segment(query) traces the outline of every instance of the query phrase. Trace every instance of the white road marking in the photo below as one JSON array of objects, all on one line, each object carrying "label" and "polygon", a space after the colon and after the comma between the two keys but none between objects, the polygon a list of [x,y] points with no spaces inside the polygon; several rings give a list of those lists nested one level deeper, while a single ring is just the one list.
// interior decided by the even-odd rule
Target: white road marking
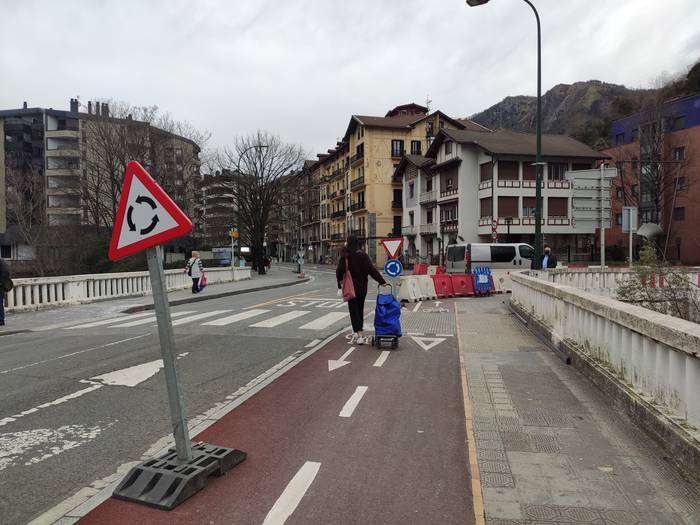
[{"label": "white road marking", "polygon": [[52,358],[5,370],[0,371],[0,374],[4,374],[24,369],[73,356],[92,351],[102,349],[145,337],[152,335],[150,334],[144,334],[117,341],[94,347],[66,354]]},{"label": "white road marking", "polygon": [[56,399],[50,402],[44,403],[35,407],[16,414],[11,417],[7,417],[0,419],[0,427],[17,420],[27,415],[37,412],[42,409],[61,404],[73,399],[75,399],[100,388],[104,385],[101,384],[92,384],[88,387]]},{"label": "white road marking", "polygon": [[145,312],[143,313],[136,314],[125,316],[123,315],[119,317],[103,320],[82,324],[75,326],[66,327],[65,329],[69,330],[95,327],[113,323],[126,320],[131,320],[148,316],[152,316],[154,314],[151,312]]},{"label": "white road marking", "polygon": [[453,337],[453,334],[436,334],[436,337],[442,337],[446,338],[449,337]]},{"label": "white road marking", "polygon": [[412,336],[421,336],[425,335],[423,333],[415,332],[407,332],[406,336],[407,335]]},{"label": "white road marking", "polygon": [[352,347],[344,353],[338,360],[328,360],[328,368],[329,372],[341,367],[345,365],[351,363],[346,360],[351,353],[355,350],[355,347]]},{"label": "white road marking", "polygon": [[277,326],[307,314],[311,312],[307,311],[300,311],[294,310],[257,323],[249,326],[254,327],[268,328]]},{"label": "white road marking", "polygon": [[264,520],[263,525],[283,525],[295,510],[313,482],[321,466],[321,462],[315,462],[307,461],[299,470],[288,484],[271,509]]},{"label": "white road marking", "polygon": [[[151,314],[149,317],[142,319],[125,323],[110,326],[109,328],[125,328],[147,324],[157,321],[155,314]],[[171,318],[179,317],[190,314],[195,313],[192,311],[181,311],[179,312],[171,313]]]},{"label": "white road marking", "polygon": [[172,326],[178,326],[192,322],[210,317],[213,317],[222,314],[228,313],[232,310],[215,310],[211,311],[205,312],[182,318],[172,322]]},{"label": "white road marking", "polygon": [[354,411],[365,394],[368,389],[368,386],[358,386],[355,391],[348,400],[339,414],[339,417],[343,417],[347,418],[351,417]]},{"label": "white road marking", "polygon": [[300,329],[319,330],[324,329],[328,327],[338,321],[344,318],[347,318],[347,312],[331,312],[316,319],[310,322],[299,327]]},{"label": "white road marking", "polygon": [[382,351],[380,355],[376,361],[373,365],[375,367],[381,367],[387,359],[390,353],[389,351]]},{"label": "white road marking", "polygon": [[431,349],[439,344],[445,340],[444,338],[439,338],[417,337],[411,337],[411,339],[415,341],[421,348],[427,351]]},{"label": "white road marking", "polygon": [[204,326],[224,326],[243,320],[257,316],[268,312],[271,310],[263,310],[260,309],[256,310],[248,310],[219,319],[203,323],[201,324]]},{"label": "white road marking", "polygon": [[306,345],[305,344],[305,348],[309,348],[314,346],[320,342],[322,340],[318,339],[315,339]]},{"label": "white road marking", "polygon": [[412,312],[415,313],[417,312],[420,307],[422,303],[422,301],[419,301],[413,309]]}]

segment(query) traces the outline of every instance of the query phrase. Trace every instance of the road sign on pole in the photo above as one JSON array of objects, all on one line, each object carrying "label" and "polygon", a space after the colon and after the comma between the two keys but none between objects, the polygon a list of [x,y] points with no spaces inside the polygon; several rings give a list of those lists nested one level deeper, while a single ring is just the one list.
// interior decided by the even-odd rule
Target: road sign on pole
[{"label": "road sign on pole", "polygon": [[401,262],[397,259],[388,259],[384,266],[384,273],[390,277],[397,277],[401,275],[403,268]]},{"label": "road sign on pole", "polygon": [[380,243],[385,250],[389,259],[396,259],[400,251],[403,244],[403,238],[387,238],[385,239],[381,239]]},{"label": "road sign on pole", "polygon": [[636,207],[624,206],[622,214],[622,229],[623,233],[629,233],[629,265],[631,268],[633,261],[633,237],[638,227],[638,208]]},{"label": "road sign on pole", "polygon": [[[138,465],[131,470],[113,492],[115,497],[170,510],[205,486],[208,475],[227,470],[244,460],[247,455],[239,450],[198,444],[193,449],[189,434],[185,412],[181,385],[175,355],[175,343],[166,287],[161,243],[191,231],[192,223],[150,176],[140,164],[133,161],[128,164],[123,188],[109,250],[109,259],[116,260],[139,251],[146,250],[148,264],[169,402],[171,422],[175,441],[175,454],[167,453],[156,462],[150,461]],[[177,468],[186,464],[205,465],[210,468]],[[143,490],[148,485],[152,490]]]}]

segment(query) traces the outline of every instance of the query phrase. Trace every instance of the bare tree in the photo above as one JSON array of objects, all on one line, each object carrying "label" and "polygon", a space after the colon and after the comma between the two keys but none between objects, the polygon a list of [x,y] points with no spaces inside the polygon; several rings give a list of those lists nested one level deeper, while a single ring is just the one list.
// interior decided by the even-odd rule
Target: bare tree
[{"label": "bare tree", "polygon": [[256,266],[260,274],[264,274],[263,253],[266,232],[274,209],[278,207],[288,189],[296,184],[300,166],[304,157],[301,147],[283,142],[280,137],[264,131],[257,132],[237,139],[232,147],[224,149],[221,153],[220,160],[222,166],[233,171],[234,181],[231,190],[235,200],[238,226],[243,242],[247,242],[252,248]]}]

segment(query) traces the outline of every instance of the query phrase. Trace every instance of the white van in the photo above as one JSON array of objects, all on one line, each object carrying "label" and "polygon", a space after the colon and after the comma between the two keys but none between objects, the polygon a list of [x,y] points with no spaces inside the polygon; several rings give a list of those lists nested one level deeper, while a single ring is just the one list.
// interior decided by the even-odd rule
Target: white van
[{"label": "white van", "polygon": [[493,269],[530,269],[532,260],[534,256],[534,247],[524,243],[470,243],[466,244],[447,245],[445,261],[446,273],[463,273],[472,271],[473,266],[484,266]]}]

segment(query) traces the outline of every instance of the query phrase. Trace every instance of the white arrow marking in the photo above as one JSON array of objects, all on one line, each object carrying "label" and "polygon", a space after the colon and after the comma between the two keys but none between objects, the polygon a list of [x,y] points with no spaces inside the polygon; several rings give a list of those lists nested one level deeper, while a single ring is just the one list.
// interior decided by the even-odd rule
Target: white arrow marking
[{"label": "white arrow marking", "polygon": [[299,470],[288,484],[267,515],[262,525],[283,525],[296,508],[313,482],[320,468],[322,463],[307,461]]},{"label": "white arrow marking", "polygon": [[347,351],[337,360],[328,360],[328,366],[329,372],[342,367],[343,366],[351,363],[348,361],[346,361],[347,357],[348,357],[356,347],[352,347]]},{"label": "white arrow marking", "polygon": [[[93,377],[88,380],[83,380],[82,382],[98,383],[111,386],[122,386],[133,387],[147,380],[156,374],[164,366],[162,359],[149,362]],[[186,352],[178,355],[178,359],[187,356],[190,352]]]},{"label": "white arrow marking", "polygon": [[445,340],[445,338],[438,338],[416,337],[411,337],[421,348],[427,351],[431,349],[439,344]]}]

